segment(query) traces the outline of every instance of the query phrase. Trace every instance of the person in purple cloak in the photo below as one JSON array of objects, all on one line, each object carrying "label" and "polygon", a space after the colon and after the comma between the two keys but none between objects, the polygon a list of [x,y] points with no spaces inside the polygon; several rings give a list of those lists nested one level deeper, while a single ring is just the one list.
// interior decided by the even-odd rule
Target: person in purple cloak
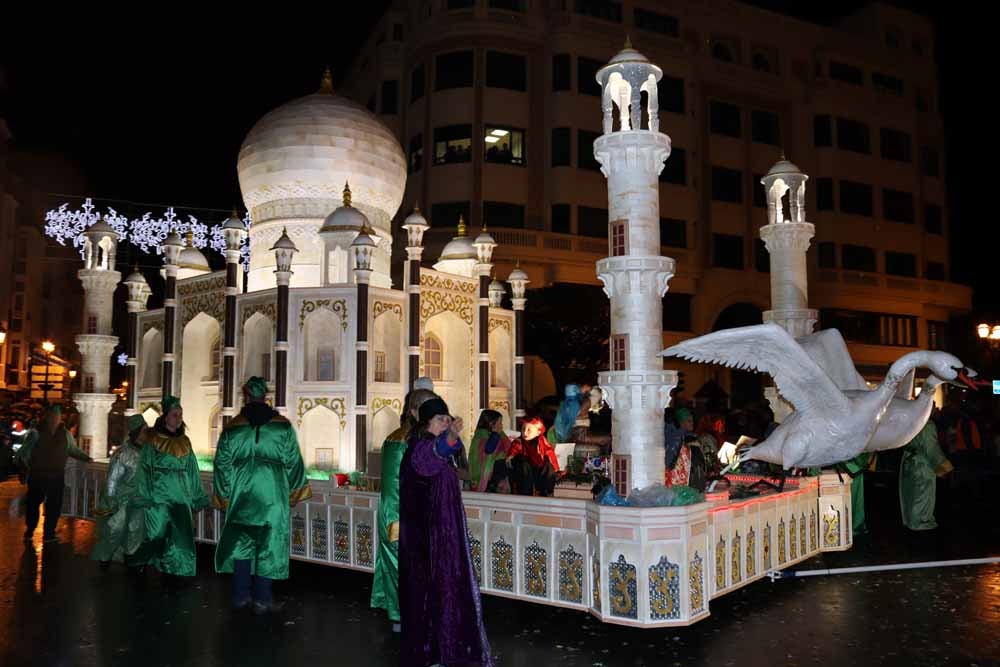
[{"label": "person in purple cloak", "polygon": [[438,397],[424,402],[419,409],[419,421],[408,439],[408,448],[401,463],[400,478],[399,596],[401,616],[400,666],[405,667],[426,667],[439,664],[449,667],[490,667],[494,665],[485,631],[479,588],[474,574],[459,478],[450,458],[464,447],[460,439],[462,419],[451,417],[446,403]]}]

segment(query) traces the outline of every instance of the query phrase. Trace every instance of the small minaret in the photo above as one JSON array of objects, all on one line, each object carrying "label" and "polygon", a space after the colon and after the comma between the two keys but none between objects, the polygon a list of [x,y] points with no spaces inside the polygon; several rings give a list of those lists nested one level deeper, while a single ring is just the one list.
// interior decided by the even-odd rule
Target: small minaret
[{"label": "small minaret", "polygon": [[420,306],[421,292],[420,273],[423,248],[422,239],[429,225],[417,206],[402,224],[407,233],[407,256],[405,268],[404,288],[408,295],[407,346],[408,365],[405,385],[408,391],[412,390],[414,382],[419,375],[420,353]]},{"label": "small minaret", "polygon": [[368,346],[369,288],[372,272],[372,262],[377,243],[366,221],[364,225],[351,244],[357,293],[356,310],[357,334],[355,346],[356,350],[356,376],[355,427],[356,445],[354,469],[364,472],[367,466],[367,428]]},{"label": "small minaret", "polygon": [[136,265],[132,272],[124,281],[127,291],[128,326],[127,351],[127,377],[128,381],[127,394],[127,403],[125,414],[129,416],[138,412],[137,397],[137,382],[136,373],[137,363],[138,335],[137,328],[138,314],[146,310],[148,299],[151,293],[149,285]]},{"label": "small minaret", "polygon": [[120,339],[112,334],[113,296],[122,274],[115,270],[115,257],[119,235],[105,220],[99,219],[84,234],[84,268],[77,273],[85,291],[83,332],[75,338],[82,357],[82,392],[72,396],[80,415],[78,438],[81,447],[97,460],[108,456],[108,414],[117,396],[109,392],[109,381],[111,356]]},{"label": "small minaret", "polygon": [[[674,260],[660,255],[659,208],[659,175],[670,152],[670,138],[659,132],[657,84],[663,71],[626,43],[625,48],[596,74],[602,89],[603,135],[594,141],[594,154],[608,180],[609,218],[609,257],[597,261],[597,273],[611,302],[610,370],[599,375],[599,384],[613,410],[614,481],[620,492],[665,482],[663,412],[676,381],[676,372],[663,370],[662,299],[675,268]],[[646,110],[642,108],[642,92],[646,92]]]},{"label": "small minaret", "polygon": [[287,415],[287,381],[288,369],[287,358],[289,345],[288,343],[289,295],[293,255],[299,251],[284,229],[282,234],[271,249],[275,254],[275,275],[277,290],[277,321],[275,345],[275,387],[274,408],[283,415]]},{"label": "small minaret", "polygon": [[477,258],[475,266],[475,272],[478,277],[478,316],[476,320],[477,336],[477,351],[479,382],[479,410],[489,408],[489,391],[490,385],[489,360],[489,334],[488,329],[490,298],[489,292],[490,282],[490,274],[492,270],[492,256],[497,244],[493,237],[489,234],[484,223],[480,233],[473,242]]},{"label": "small minaret", "polygon": [[[763,313],[763,321],[775,323],[787,330],[790,335],[797,338],[812,333],[817,320],[817,311],[808,307],[808,293],[807,252],[815,230],[814,225],[805,221],[805,193],[808,176],[783,156],[761,180],[766,192],[768,216],[768,224],[760,229],[760,237],[764,241],[770,256],[771,309]],[[774,387],[769,387],[764,391],[778,423],[791,412],[791,406],[779,397]],[[785,217],[785,198],[787,194],[789,219]]]},{"label": "small minaret", "polygon": [[226,272],[225,320],[224,331],[223,358],[223,404],[222,411],[223,425],[227,426],[235,414],[235,377],[236,337],[236,300],[238,292],[238,270],[241,254],[241,248],[247,233],[245,225],[234,208],[232,215],[224,222],[222,229],[225,242]]},{"label": "small minaret", "polygon": [[518,261],[506,280],[511,286],[512,299],[515,321],[515,335],[514,366],[515,374],[513,404],[515,428],[519,429],[526,413],[524,364],[525,366],[525,328],[526,286],[530,282],[528,274],[520,268]]}]

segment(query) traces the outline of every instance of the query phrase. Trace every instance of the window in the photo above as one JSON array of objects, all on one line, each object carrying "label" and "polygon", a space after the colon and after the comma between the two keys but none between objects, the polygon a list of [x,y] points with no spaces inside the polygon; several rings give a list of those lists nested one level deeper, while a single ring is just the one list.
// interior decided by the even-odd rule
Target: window
[{"label": "window", "polygon": [[687,248],[686,237],[686,220],[679,219],[660,217],[660,227],[661,245],[670,247],[683,248]]},{"label": "window", "polygon": [[640,8],[633,9],[633,24],[639,29],[654,32],[672,37],[679,37],[679,22],[677,18],[673,16],[663,14]]},{"label": "window", "polygon": [[593,146],[594,142],[600,136],[600,133],[585,131],[587,130],[577,130],[577,138],[578,148],[577,152],[578,168],[599,171],[600,169],[600,164],[594,155],[594,150]]},{"label": "window", "polygon": [[582,57],[577,57],[577,77],[578,93],[601,97],[602,93],[601,87],[596,78],[597,71],[605,64],[603,62]]},{"label": "window", "polygon": [[423,164],[423,139],[422,134],[418,134],[411,138],[409,145],[408,173],[412,174],[421,171]]},{"label": "window", "polygon": [[678,185],[686,185],[686,154],[685,149],[676,146],[672,146],[670,155],[663,166],[658,179],[662,182]]},{"label": "window", "polygon": [[883,218],[888,221],[911,223],[915,222],[914,204],[913,195],[909,193],[892,189],[884,188],[882,192],[883,204]]},{"label": "window", "polygon": [[762,111],[751,111],[751,137],[754,142],[772,145],[779,145],[781,141],[780,124],[779,116],[774,113]]},{"label": "window", "polygon": [[872,186],[867,184],[858,183],[853,181],[841,180],[839,184],[840,194],[840,212],[845,213],[870,217],[873,215],[872,190]]},{"label": "window", "polygon": [[829,78],[853,85],[863,86],[864,82],[864,75],[862,69],[851,65],[835,61],[829,61]]},{"label": "window", "polygon": [[487,225],[491,227],[508,228],[524,228],[525,220],[525,210],[523,205],[510,203],[485,201],[483,204],[484,220]]},{"label": "window", "polygon": [[398,113],[398,81],[394,80],[382,81],[381,88],[381,113],[392,115]]},{"label": "window", "polygon": [[484,158],[486,162],[524,166],[525,162],[524,130],[493,125],[486,125],[484,140]]},{"label": "window", "polygon": [[743,259],[743,239],[741,236],[721,234],[713,234],[713,266],[722,268],[737,269],[743,269],[744,264]]},{"label": "window", "polygon": [[712,39],[711,52],[713,58],[719,61],[727,63],[735,63],[739,62],[739,48],[735,40],[725,38],[717,37]]},{"label": "window", "polygon": [[447,0],[447,8],[449,11],[456,10],[473,8],[475,4],[475,0]]},{"label": "window", "polygon": [[925,277],[927,280],[942,281],[946,280],[945,264],[941,262],[929,261],[926,264],[925,273]]},{"label": "window", "polygon": [[618,371],[625,370],[628,366],[627,344],[628,338],[628,334],[613,334],[611,337],[611,371]]},{"label": "window", "polygon": [[575,13],[593,18],[619,23],[622,21],[622,8],[620,2],[604,0],[575,0]]},{"label": "window", "polygon": [[660,107],[660,112],[669,112],[683,114],[685,109],[684,84],[683,79],[669,76],[665,74],[658,84],[658,95]]},{"label": "window", "polygon": [[95,378],[93,374],[84,374],[84,393],[95,393]]},{"label": "window", "polygon": [[838,328],[846,340],[866,344],[914,347],[917,343],[916,326],[918,318],[910,316],[878,313],[840,309],[821,309],[820,314],[820,328]]},{"label": "window", "polygon": [[416,101],[423,97],[425,93],[425,76],[426,78],[425,68],[423,63],[415,68],[411,73],[410,99],[411,103]]},{"label": "window", "polygon": [[909,134],[904,132],[887,128],[881,128],[880,133],[880,144],[881,158],[886,159],[907,162],[911,162],[911,142]]},{"label": "window", "polygon": [[87,317],[86,334],[98,334],[97,320],[97,316],[93,315],[88,315]]},{"label": "window", "polygon": [[819,242],[817,246],[818,264],[820,269],[834,269],[837,267],[836,256],[836,244],[831,242]]},{"label": "window", "polygon": [[627,220],[621,219],[619,220],[611,221],[610,256],[614,257],[628,255],[628,224]]},{"label": "window", "polygon": [[553,204],[551,208],[551,232],[567,234],[571,232],[571,208],[570,204]]},{"label": "window", "polygon": [[527,82],[527,62],[524,56],[494,51],[488,51],[486,55],[486,83],[487,87],[501,88],[520,91],[525,91]]},{"label": "window", "polygon": [[394,23],[392,37],[393,41],[402,41],[404,36],[404,28],[403,24],[398,23]]},{"label": "window", "polygon": [[831,117],[828,115],[816,115],[814,118],[814,146],[819,147],[831,147],[833,144],[832,126]]},{"label": "window", "polygon": [[315,451],[315,459],[313,463],[318,470],[332,470],[334,466],[334,448],[317,448]]},{"label": "window", "polygon": [[423,359],[423,369],[422,374],[434,380],[439,381],[443,379],[443,357],[441,341],[433,334],[428,334],[425,338],[424,342]]},{"label": "window", "polygon": [[374,382],[386,382],[386,355],[384,351],[374,351]]},{"label": "window", "polygon": [[724,167],[712,166],[712,199],[716,201],[735,203],[742,203],[742,181],[743,175],[741,171]]},{"label": "window", "polygon": [[841,249],[841,254],[842,268],[848,270],[853,270],[873,273],[877,271],[875,251],[869,247],[848,244],[844,244]]},{"label": "window", "polygon": [[878,91],[902,97],[904,93],[904,85],[902,80],[897,77],[880,73],[872,72],[872,83],[874,88]]},{"label": "window", "polygon": [[436,56],[435,85],[435,90],[442,90],[473,86],[474,59],[472,51],[459,51]]},{"label": "window", "polygon": [[566,166],[571,166],[571,128],[553,128],[552,133],[552,149],[551,167]]},{"label": "window", "polygon": [[440,127],[434,130],[435,151],[434,156],[434,165],[464,162],[469,162],[471,158],[471,124],[466,124]]},{"label": "window", "polygon": [[917,271],[916,257],[913,253],[908,253],[889,251],[885,251],[885,273],[892,275],[911,277],[916,277]]},{"label": "window", "polygon": [[920,149],[920,159],[921,171],[924,176],[933,177],[938,177],[940,174],[939,155],[937,149],[925,146]]},{"label": "window", "polygon": [[766,199],[766,191],[764,186],[761,182],[762,176],[761,174],[752,174],[751,179],[751,187],[753,195],[753,206],[759,208],[766,208],[767,204]]},{"label": "window", "polygon": [[751,66],[753,70],[765,73],[777,73],[777,54],[771,50],[758,47],[754,47],[751,58]]},{"label": "window", "polygon": [[816,179],[816,193],[817,211],[823,211],[834,210],[833,180],[828,177],[821,177]]},{"label": "window", "polygon": [[739,107],[717,101],[711,101],[709,113],[710,117],[710,128],[712,133],[737,138],[741,138],[741,113]]},{"label": "window", "polygon": [[942,209],[939,205],[933,204],[926,204],[924,207],[924,225],[926,233],[943,235]]},{"label": "window", "polygon": [[948,322],[934,321],[927,320],[928,336],[928,348],[931,350],[949,350],[947,330],[948,332]]},{"label": "window", "polygon": [[460,217],[464,218],[467,222],[470,218],[470,204],[467,200],[460,202],[445,202],[433,204],[431,208],[431,216],[430,223],[432,227],[441,228],[454,228],[457,224]]},{"label": "window", "polygon": [[766,273],[770,273],[770,255],[766,247],[766,243],[758,237],[755,241],[755,268],[757,272]]},{"label": "window", "polygon": [[578,206],[578,234],[584,236],[596,238],[606,238],[608,233],[608,211],[604,209],[582,206]]},{"label": "window", "polygon": [[868,126],[866,124],[848,119],[837,118],[837,138],[838,148],[866,154],[870,154],[871,150],[870,145],[870,135]]},{"label": "window", "polygon": [[571,56],[568,54],[557,54],[553,56],[552,65],[552,87],[553,91],[568,91],[572,89],[571,78]]},{"label": "window", "polygon": [[692,320],[691,313],[692,295],[683,293],[669,291],[662,297],[663,331],[692,331]]}]

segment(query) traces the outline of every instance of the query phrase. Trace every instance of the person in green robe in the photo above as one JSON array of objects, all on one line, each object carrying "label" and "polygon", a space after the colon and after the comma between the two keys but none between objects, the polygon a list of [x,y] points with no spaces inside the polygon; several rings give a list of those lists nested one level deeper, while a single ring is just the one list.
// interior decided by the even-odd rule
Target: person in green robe
[{"label": "person in green robe", "polygon": [[867,533],[865,511],[864,482],[864,474],[871,462],[871,453],[863,452],[857,456],[839,465],[852,477],[851,490],[851,508],[852,530],[853,535],[859,535]]},{"label": "person in green robe", "polygon": [[194,513],[208,507],[210,503],[202,484],[197,460],[183,422],[183,410],[177,397],[167,396],[162,401],[163,413],[156,421],[141,451],[135,480],[136,490],[131,506],[143,509],[145,538],[129,562],[137,566],[150,565],[169,577],[193,577],[196,573]]},{"label": "person in green robe", "polygon": [[258,615],[280,610],[272,598],[272,581],[289,577],[290,507],[312,496],[296,435],[291,423],[266,403],[267,383],[262,377],[251,377],[243,387],[245,403],[239,415],[232,420],[221,435],[214,459],[214,504],[226,512],[215,554],[215,568],[218,573],[232,573],[232,606],[237,610],[252,606],[253,612]]},{"label": "person in green robe", "polygon": [[143,539],[144,517],[142,512],[130,507],[130,502],[136,491],[135,478],[145,437],[146,422],[140,414],[130,415],[127,421],[128,438],[114,453],[109,462],[105,487],[96,509],[97,541],[90,555],[91,559],[100,562],[102,568],[108,567],[112,561],[124,562],[137,550]]},{"label": "person in green robe", "polygon": [[438,397],[430,389],[416,387],[405,399],[406,409],[401,419],[401,426],[389,435],[382,444],[380,498],[377,516],[378,545],[370,606],[387,611],[394,632],[400,632],[400,612],[398,590],[398,551],[400,504],[399,485],[400,464],[407,447],[407,437],[419,418],[419,408],[425,401]]},{"label": "person in green robe", "polygon": [[506,482],[507,475],[506,458],[512,444],[509,438],[503,433],[503,416],[497,411],[488,409],[482,411],[469,448],[469,469],[471,490],[482,492],[496,492],[502,482]]},{"label": "person in green robe", "polygon": [[953,470],[953,466],[945,456],[938,443],[937,432],[933,422],[928,421],[920,432],[903,449],[899,477],[899,495],[903,524],[912,531],[933,530],[937,525],[934,514],[936,498],[936,478],[945,476]]}]

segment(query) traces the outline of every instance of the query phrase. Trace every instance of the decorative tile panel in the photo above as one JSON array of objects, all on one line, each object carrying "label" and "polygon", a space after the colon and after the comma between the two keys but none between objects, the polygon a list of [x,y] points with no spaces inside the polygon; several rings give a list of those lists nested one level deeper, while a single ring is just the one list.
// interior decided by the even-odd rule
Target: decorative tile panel
[{"label": "decorative tile panel", "polygon": [[800,554],[804,557],[807,553],[807,540],[806,521],[804,513],[801,513],[799,521],[799,536]]},{"label": "decorative tile panel", "polygon": [[600,560],[595,552],[592,556],[592,593],[593,607],[599,611],[602,609],[601,588],[601,567]]},{"label": "decorative tile panel", "polygon": [[779,565],[786,563],[786,531],[784,518],[782,517],[779,522],[777,535],[778,547],[778,561]]},{"label": "decorative tile panel", "polygon": [[374,567],[373,529],[371,525],[367,523],[358,523],[355,528],[356,564],[363,567]]},{"label": "decorative tile panel", "polygon": [[471,558],[475,577],[478,585],[482,585],[482,544],[481,540],[475,538],[469,530],[468,536]]},{"label": "decorative tile panel", "polygon": [[570,545],[559,553],[559,601],[578,603],[583,603],[583,578],[584,574],[583,563],[583,555],[575,551],[574,547]]},{"label": "decorative tile panel", "polygon": [[797,521],[793,514],[790,520],[789,525],[789,540],[790,558],[793,560],[797,558],[797,550],[798,546],[797,537]]},{"label": "decorative tile panel", "polygon": [[810,512],[809,523],[809,532],[810,550],[814,551],[818,549],[816,512],[813,508]]},{"label": "decorative tile panel", "polygon": [[624,554],[619,554],[617,560],[609,565],[609,597],[610,611],[613,616],[624,618],[637,619],[638,615],[637,592],[637,586],[636,582],[637,574],[636,567],[626,561]]},{"label": "decorative tile panel", "polygon": [[306,522],[304,517],[298,514],[294,514],[291,519],[291,554],[297,556],[306,556]]},{"label": "decorative tile panel", "polygon": [[771,539],[772,530],[768,522],[765,527],[763,542],[762,549],[763,547],[763,555],[765,571],[772,569]]},{"label": "decorative tile panel", "polygon": [[704,610],[704,588],[703,559],[696,550],[690,563],[689,578],[689,597],[691,610],[692,614]]},{"label": "decorative tile panel", "polygon": [[[329,548],[328,521],[325,515],[320,515],[312,518],[311,522],[312,526],[311,543],[311,557],[315,559],[324,560],[328,560],[329,556]],[[325,507],[320,510],[325,513]]]},{"label": "decorative tile panel", "polygon": [[745,573],[747,578],[753,577],[756,573],[756,535],[753,527],[750,527],[747,535]]},{"label": "decorative tile panel", "polygon": [[679,565],[671,563],[666,556],[661,556],[658,563],[648,568],[650,616],[651,620],[672,620],[680,617],[680,600]]},{"label": "decorative tile panel", "polygon": [[333,525],[333,540],[334,546],[333,559],[335,562],[346,563],[350,563],[350,528],[348,523],[343,520],[336,520]]},{"label": "decorative tile panel", "polygon": [[741,556],[742,538],[737,530],[732,540],[730,552],[731,552],[730,564],[731,572],[731,579],[733,583],[737,583],[741,581]]},{"label": "decorative tile panel", "polygon": [[824,547],[837,547],[841,546],[840,512],[831,506],[824,514],[823,520],[824,540]]},{"label": "decorative tile panel", "polygon": [[537,597],[547,597],[548,592],[547,569],[547,551],[534,539],[530,545],[524,549],[523,579],[524,589],[526,594]]},{"label": "decorative tile panel", "polygon": [[491,561],[492,587],[498,590],[513,592],[514,587],[513,552],[513,546],[502,536],[491,544]]},{"label": "decorative tile panel", "polygon": [[726,553],[726,543],[724,537],[720,537],[715,549],[715,568],[716,590],[720,590],[726,587],[725,565]]}]

